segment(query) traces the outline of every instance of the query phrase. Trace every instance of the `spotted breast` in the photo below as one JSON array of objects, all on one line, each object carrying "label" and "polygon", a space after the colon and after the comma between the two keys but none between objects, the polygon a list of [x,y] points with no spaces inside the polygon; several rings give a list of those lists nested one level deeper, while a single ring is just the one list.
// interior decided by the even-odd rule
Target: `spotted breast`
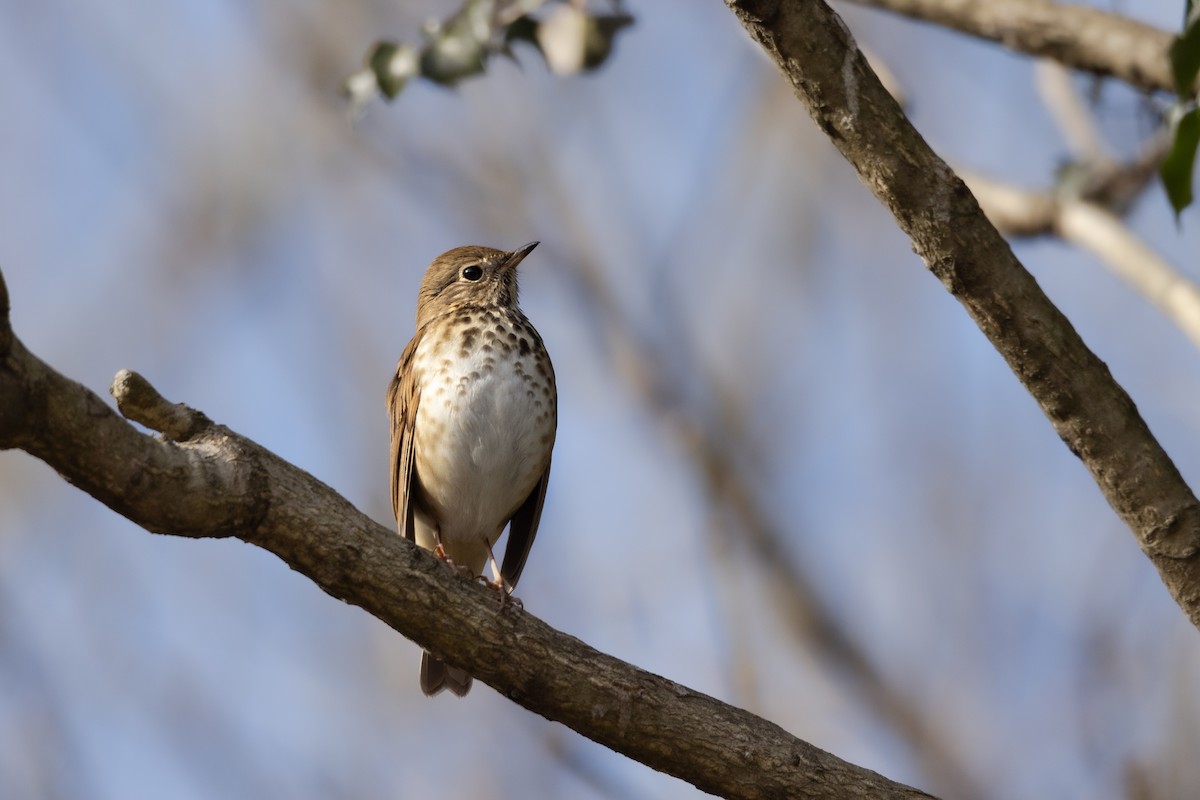
[{"label": "spotted breast", "polygon": [[504,526],[528,496],[548,466],[556,428],[556,395],[553,371],[538,334],[522,314],[502,309],[470,307],[457,310],[453,336],[438,341],[426,338],[415,352],[414,367],[424,391],[415,423],[414,457],[420,491],[416,506],[417,543],[434,549],[436,530],[448,557],[480,574],[485,564],[488,546],[494,545]]}]

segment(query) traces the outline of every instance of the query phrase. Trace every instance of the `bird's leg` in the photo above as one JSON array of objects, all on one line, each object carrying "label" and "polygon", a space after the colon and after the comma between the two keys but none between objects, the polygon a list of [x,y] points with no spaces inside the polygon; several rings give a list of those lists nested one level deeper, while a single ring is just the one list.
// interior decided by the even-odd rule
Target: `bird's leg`
[{"label": "bird's leg", "polygon": [[501,573],[490,542],[485,537],[484,541],[488,554],[488,563],[491,569],[494,580],[490,580],[485,576],[481,575],[480,580],[489,588],[499,591],[502,606],[512,602],[521,607],[521,601],[512,595],[513,587],[507,584]]},{"label": "bird's leg", "polygon": [[447,554],[443,545],[440,532],[440,527],[434,527],[434,535],[436,544],[433,552],[436,557],[443,561],[453,565],[453,563]]},{"label": "bird's leg", "polygon": [[435,528],[434,532],[436,543],[433,554],[438,558],[457,572],[469,578],[474,576],[470,568],[465,565],[458,564],[451,559],[444,548],[441,538],[440,532],[440,528]]},{"label": "bird's leg", "polygon": [[483,539],[488,555],[488,559],[487,563],[492,573],[493,579],[489,580],[486,576],[480,574],[479,578],[484,585],[496,590],[507,593],[509,587],[506,587],[500,571],[490,542],[485,538]]},{"label": "bird's leg", "polygon": [[489,565],[492,571],[494,582],[503,590],[507,590],[496,559],[490,543],[485,538],[485,543],[487,543],[487,547],[489,559]]}]

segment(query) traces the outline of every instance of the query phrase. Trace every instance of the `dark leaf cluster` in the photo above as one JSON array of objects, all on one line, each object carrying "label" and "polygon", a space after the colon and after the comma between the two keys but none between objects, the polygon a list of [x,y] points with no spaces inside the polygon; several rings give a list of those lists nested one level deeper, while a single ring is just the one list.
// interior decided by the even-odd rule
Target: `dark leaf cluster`
[{"label": "dark leaf cluster", "polygon": [[1200,109],[1196,85],[1197,76],[1200,71],[1200,0],[1186,0],[1183,29],[1172,44],[1169,53],[1175,88],[1179,98],[1168,111],[1168,122],[1171,128],[1172,146],[1160,169],[1163,185],[1177,216],[1193,202],[1193,178],[1197,150],[1200,145]]},{"label": "dark leaf cluster", "polygon": [[366,55],[364,68],[345,80],[345,91],[357,108],[378,93],[388,100],[394,99],[412,79],[420,77],[442,86],[454,86],[464,79],[483,73],[492,57],[498,54],[515,59],[514,44],[526,43],[540,53],[552,73],[567,75],[590,71],[604,64],[612,52],[616,35],[634,21],[622,8],[620,0],[610,0],[605,11],[592,10],[586,2],[563,0],[467,0],[458,11],[445,20],[431,20],[422,29],[423,42],[418,45],[387,40],[375,43]]}]

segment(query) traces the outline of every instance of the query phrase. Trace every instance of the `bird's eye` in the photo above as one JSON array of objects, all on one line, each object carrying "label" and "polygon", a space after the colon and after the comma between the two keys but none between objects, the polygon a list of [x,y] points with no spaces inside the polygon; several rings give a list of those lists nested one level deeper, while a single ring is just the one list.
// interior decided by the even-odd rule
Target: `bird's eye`
[{"label": "bird's eye", "polygon": [[483,275],[483,271],[481,267],[477,265],[471,265],[463,268],[461,275],[465,280],[473,282],[480,280]]}]

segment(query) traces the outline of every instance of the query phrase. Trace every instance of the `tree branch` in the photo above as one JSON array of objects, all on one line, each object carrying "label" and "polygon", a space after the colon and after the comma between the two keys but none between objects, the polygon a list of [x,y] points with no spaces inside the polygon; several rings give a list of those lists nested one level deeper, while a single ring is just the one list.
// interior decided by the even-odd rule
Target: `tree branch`
[{"label": "tree branch", "polygon": [[1200,348],[1200,287],[1137,237],[1121,218],[1155,176],[1172,143],[1160,131],[1129,163],[1119,163],[1108,155],[1094,120],[1070,82],[1067,71],[1055,62],[1042,60],[1038,66],[1038,86],[1044,102],[1079,161],[1070,166],[1068,179],[1060,176],[1057,185],[1041,191],[1027,190],[966,172],[961,175],[996,228],[1009,237],[1031,237],[1053,234],[1091,253],[1158,309]]},{"label": "tree branch", "polygon": [[412,640],[472,674],[527,709],[564,724],[599,743],[714,794],[736,798],[840,797],[927,798],[926,794],[840,760],[759,717],[618,660],[552,628],[514,604],[501,604],[492,590],[463,579],[436,558],[365,516],[329,487],[255,443],[187,407],[168,403],[141,376],[122,370],[111,388],[123,413],[163,433],[158,437],[142,434],[83,386],[62,376],[24,348],[10,327],[6,287],[0,279],[0,448],[20,448],[40,458],[74,484],[149,531],[196,537],[234,536],[272,552],[332,596],[358,606]]},{"label": "tree branch", "polygon": [[1172,595],[1194,624],[1200,624],[1200,504],[1103,362],[1087,348],[1064,315],[1048,299],[986,217],[965,185],[923,140],[869,68],[843,21],[821,0],[725,0],[728,6],[784,73],[813,118],[896,219],[931,272],[959,300],[1039,404],[1068,448],[1084,462],[1108,501],[1134,533],[1143,552],[1151,559]]},{"label": "tree branch", "polygon": [[[603,251],[586,232],[580,213],[569,214],[565,222],[574,240],[588,246],[577,247],[573,257],[562,260],[586,297],[599,336],[605,340],[611,357],[629,387],[684,452],[711,505],[709,530],[715,547],[730,547],[736,541],[756,560],[769,595],[778,600],[775,604],[785,634],[794,638],[798,649],[826,658],[835,674],[907,745],[923,773],[947,795],[962,798],[983,796],[937,730],[933,717],[909,691],[892,684],[871,655],[839,622],[833,607],[798,568],[782,534],[754,492],[752,482],[736,466],[733,454],[744,444],[722,435],[737,427],[686,401],[672,376],[682,373],[705,377],[703,395],[720,408],[735,407],[728,390],[691,351],[685,330],[673,330],[664,338],[672,343],[671,361],[676,367],[674,373],[660,349],[635,333],[637,326],[623,311],[598,261],[589,254]],[[559,209],[577,212],[565,191],[558,191]],[[669,310],[659,309],[664,320],[673,318]],[[564,190],[565,183],[557,181],[554,188]]]},{"label": "tree branch", "polygon": [[1025,54],[1051,58],[1069,67],[1103,76],[1113,76],[1141,89],[1174,92],[1168,57],[1172,34],[1140,22],[1091,7],[1036,0],[848,0],[853,3],[887,10],[940,25],[998,43]]},{"label": "tree branch", "polygon": [[993,223],[1001,231],[1011,236],[1026,237],[1053,234],[1092,253],[1114,273],[1156,307],[1200,349],[1200,287],[1138,238],[1118,216],[1100,204],[1083,198],[1057,197],[1053,193],[1021,189],[980,176],[963,174],[964,179]]}]

